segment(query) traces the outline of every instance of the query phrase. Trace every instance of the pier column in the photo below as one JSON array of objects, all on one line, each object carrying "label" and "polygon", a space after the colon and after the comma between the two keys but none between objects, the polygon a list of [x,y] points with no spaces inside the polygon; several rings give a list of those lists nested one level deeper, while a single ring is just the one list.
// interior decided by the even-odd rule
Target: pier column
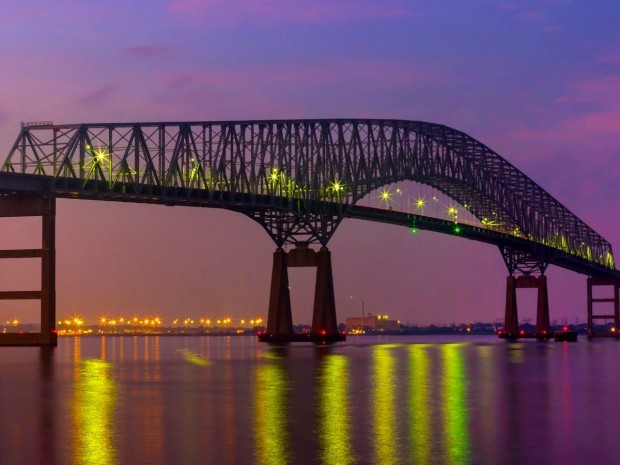
[{"label": "pier column", "polygon": [[[620,336],[620,278],[612,277],[589,277],[587,281],[587,322],[588,326],[587,331],[589,337],[598,336]],[[597,333],[594,328],[594,320],[601,319],[606,320],[613,319],[614,323],[614,333]],[[608,287],[612,287],[613,293],[612,297],[597,298],[593,297],[593,288],[601,286]],[[611,303],[613,307],[613,313],[594,314],[593,308],[595,303]]]},{"label": "pier column", "polygon": [[286,259],[286,254],[283,249],[279,247],[274,253],[270,294],[267,324],[267,333],[274,335],[290,335],[294,334],[292,322],[291,304]]},{"label": "pier column", "polygon": [[0,197],[0,217],[27,217],[40,216],[42,220],[42,244],[40,249],[22,249],[0,250],[0,259],[41,258],[41,290],[11,291],[0,291],[0,300],[40,300],[40,333],[12,333],[0,334],[0,345],[18,345],[55,346],[57,342],[57,336],[55,326],[56,319],[55,294],[55,224],[56,204],[55,197],[51,195],[37,195],[17,194]]},{"label": "pier column", "polygon": [[518,324],[517,297],[516,290],[520,288],[537,288],[537,306],[535,335],[542,338],[549,337],[550,333],[550,328],[549,307],[547,285],[547,278],[543,275],[539,276],[525,275],[515,277],[511,275],[507,279],[505,322],[504,331],[507,338],[519,336]]},{"label": "pier column", "polygon": [[507,337],[517,337],[518,333],[518,318],[517,309],[516,286],[516,278],[511,275],[507,277],[506,300],[504,326],[504,332]]},{"label": "pier column", "polygon": [[56,318],[55,273],[56,256],[55,255],[55,226],[56,206],[55,197],[50,197],[46,202],[42,219],[42,250],[41,265],[42,269],[41,274],[41,333],[48,336],[50,339],[49,344],[56,345],[57,336],[55,328]]},{"label": "pier column", "polygon": [[322,247],[317,254],[317,269],[313,315],[312,334],[326,334],[330,335],[338,333],[335,305],[335,301],[333,279],[331,263],[331,254],[327,247]]},{"label": "pier column", "polygon": [[537,298],[537,309],[536,332],[536,336],[548,336],[550,332],[549,304],[547,286],[547,276],[542,275],[537,278],[538,295]]}]

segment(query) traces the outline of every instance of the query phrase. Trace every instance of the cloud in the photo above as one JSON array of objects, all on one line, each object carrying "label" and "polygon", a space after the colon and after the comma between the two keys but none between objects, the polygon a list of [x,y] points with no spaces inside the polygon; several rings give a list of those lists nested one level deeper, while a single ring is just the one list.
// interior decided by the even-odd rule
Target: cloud
[{"label": "cloud", "polygon": [[120,84],[104,84],[92,90],[77,98],[76,103],[80,104],[87,104],[91,105],[106,102],[119,92],[121,88]]},{"label": "cloud", "polygon": [[499,8],[510,13],[519,20],[528,23],[540,25],[543,31],[548,32],[556,32],[563,28],[557,24],[552,23],[550,19],[554,16],[554,13],[545,11],[564,2],[560,1],[551,1],[543,2],[539,1],[533,2],[508,2],[500,4]]},{"label": "cloud", "polygon": [[586,103],[599,105],[604,107],[613,108],[620,108],[620,75],[606,75],[602,76],[596,76],[589,79],[573,83],[569,85],[564,93],[557,101],[562,104]]},{"label": "cloud", "polygon": [[404,0],[386,0],[382,2],[377,2],[373,0],[360,0],[356,2],[337,2],[329,0],[317,0],[310,2],[299,0],[172,0],[168,6],[168,11],[194,24],[208,22],[221,26],[229,26],[232,21],[239,23],[253,23],[264,25],[283,22],[298,23],[322,24],[330,22],[345,23],[370,20],[419,16],[420,12],[415,2]]},{"label": "cloud", "polygon": [[157,45],[137,45],[128,48],[124,50],[125,53],[133,57],[143,58],[147,58],[156,57],[164,55],[168,52],[168,49],[165,47]]}]

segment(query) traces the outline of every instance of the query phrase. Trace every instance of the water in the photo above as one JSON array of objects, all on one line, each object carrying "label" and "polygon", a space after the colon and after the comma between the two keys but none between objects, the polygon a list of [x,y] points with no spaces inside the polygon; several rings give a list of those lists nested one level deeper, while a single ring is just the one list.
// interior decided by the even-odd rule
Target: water
[{"label": "water", "polygon": [[0,464],[343,464],[620,464],[620,450],[616,424],[620,415],[620,344],[612,340],[510,344],[491,337],[442,338],[434,337],[350,338],[347,343],[333,346],[292,345],[288,347],[271,347],[248,337],[61,337],[57,349],[0,348]]}]

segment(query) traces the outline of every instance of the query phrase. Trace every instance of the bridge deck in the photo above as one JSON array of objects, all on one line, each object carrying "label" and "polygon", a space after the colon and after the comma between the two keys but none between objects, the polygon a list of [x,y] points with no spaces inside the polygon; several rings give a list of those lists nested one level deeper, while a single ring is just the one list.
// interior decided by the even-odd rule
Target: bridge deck
[{"label": "bridge deck", "polygon": [[[257,208],[280,208],[287,209],[300,200],[282,197],[274,200],[273,196],[178,188],[165,190],[155,185],[136,193],[134,185],[130,184],[117,183],[114,190],[109,190],[107,185],[100,181],[82,181],[78,179],[63,179],[61,183],[57,182],[58,178],[48,176],[0,172],[0,192],[8,193],[33,194],[53,193],[57,197],[62,198],[158,204],[170,206],[176,205],[230,209],[244,213]],[[517,236],[488,228],[431,217],[386,209],[329,203],[332,209],[342,209],[345,218],[350,218],[392,224],[411,228],[414,223],[417,229],[432,231],[499,246],[508,246],[529,251],[533,245],[533,241]],[[583,274],[600,277],[620,277],[620,272],[537,242],[536,247],[544,249],[551,264]],[[458,224],[458,231],[454,230]]]}]

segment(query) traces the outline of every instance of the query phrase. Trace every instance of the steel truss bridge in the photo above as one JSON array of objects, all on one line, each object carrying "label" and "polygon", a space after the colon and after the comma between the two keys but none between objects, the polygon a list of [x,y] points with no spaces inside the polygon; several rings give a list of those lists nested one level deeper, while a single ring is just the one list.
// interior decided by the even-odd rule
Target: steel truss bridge
[{"label": "steel truss bridge", "polygon": [[[153,123],[73,124],[31,123],[23,126],[0,171],[0,216],[43,216],[43,249],[24,251],[0,251],[0,258],[42,257],[42,291],[0,292],[0,299],[40,298],[42,302],[42,340],[49,342],[54,330],[54,225],[56,197],[222,208],[237,211],[258,222],[276,243],[266,338],[295,341],[292,324],[287,268],[294,266],[317,266],[317,279],[312,333],[315,339],[338,339],[330,253],[326,246],[343,218],[356,218],[436,231],[497,245],[508,268],[505,330],[509,337],[518,335],[516,289],[522,286],[538,288],[537,336],[546,336],[549,331],[549,314],[545,271],[549,263],[588,275],[588,320],[592,331],[594,318],[612,318],[620,328],[619,303],[620,272],[616,270],[611,244],[518,169],[488,147],[463,132],[439,124],[396,120],[298,120]],[[454,200],[480,223],[472,224],[459,223],[456,218],[442,219],[409,212],[361,205],[361,200],[382,187],[405,181],[428,186]],[[614,298],[593,299],[592,285],[613,286]],[[614,303],[614,315],[593,315],[593,304],[601,301]],[[293,247],[285,253],[284,245]]]}]

